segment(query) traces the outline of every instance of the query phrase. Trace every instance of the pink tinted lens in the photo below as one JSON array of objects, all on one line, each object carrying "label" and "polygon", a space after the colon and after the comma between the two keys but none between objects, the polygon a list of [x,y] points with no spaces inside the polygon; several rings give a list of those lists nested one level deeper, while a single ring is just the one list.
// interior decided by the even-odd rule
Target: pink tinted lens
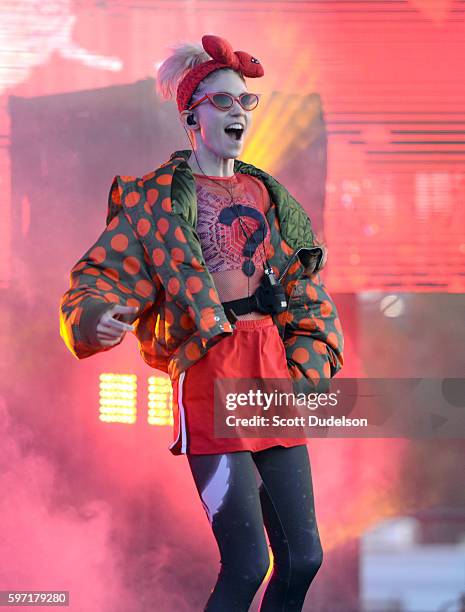
[{"label": "pink tinted lens", "polygon": [[258,95],[249,93],[245,93],[240,96],[240,99],[241,103],[246,110],[250,110],[256,107],[258,103]]},{"label": "pink tinted lens", "polygon": [[233,103],[233,101],[232,97],[226,94],[221,93],[217,93],[212,96],[212,100],[216,106],[222,109],[227,109],[231,107]]}]

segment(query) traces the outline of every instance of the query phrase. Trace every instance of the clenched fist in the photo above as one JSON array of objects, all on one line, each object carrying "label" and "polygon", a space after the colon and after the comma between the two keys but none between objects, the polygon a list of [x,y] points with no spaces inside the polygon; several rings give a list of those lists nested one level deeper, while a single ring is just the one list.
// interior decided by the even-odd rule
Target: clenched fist
[{"label": "clenched fist", "polygon": [[127,331],[134,331],[134,326],[125,322],[123,318],[133,315],[137,312],[138,308],[116,304],[103,313],[98,322],[96,330],[96,336],[99,343],[103,346],[107,347],[116,345],[122,340]]}]

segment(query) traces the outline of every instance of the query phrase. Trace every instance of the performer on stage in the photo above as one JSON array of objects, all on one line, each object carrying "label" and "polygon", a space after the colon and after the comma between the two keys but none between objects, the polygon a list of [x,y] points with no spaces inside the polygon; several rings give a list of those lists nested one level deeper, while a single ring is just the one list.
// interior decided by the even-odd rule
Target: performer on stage
[{"label": "performer on stage", "polygon": [[173,388],[174,433],[169,450],[175,455],[185,455],[221,555],[220,573],[204,610],[223,612],[247,611],[269,568],[268,536],[274,559],[273,570],[260,602],[260,611],[301,611],[308,589],[322,562],[322,550],[315,514],[312,479],[306,438],[249,437],[221,438],[214,435],[213,385],[216,378],[289,379],[296,389],[314,390],[323,380],[333,377],[343,365],[343,337],[337,310],[318,273],[326,262],[326,249],[315,241],[308,215],[284,187],[263,170],[239,160],[260,96],[249,90],[245,78],[259,78],[265,73],[259,60],[248,53],[234,50],[226,39],[206,34],[201,43],[177,44],[157,72],[157,90],[164,99],[176,99],[180,119],[193,149],[175,151],[167,162],[143,177],[116,176],[110,189],[107,226],[96,242],[71,270],[71,285],[60,304],[60,334],[72,353],[80,360],[119,344],[128,330],[136,332],[142,357],[151,366],[169,373]]}]

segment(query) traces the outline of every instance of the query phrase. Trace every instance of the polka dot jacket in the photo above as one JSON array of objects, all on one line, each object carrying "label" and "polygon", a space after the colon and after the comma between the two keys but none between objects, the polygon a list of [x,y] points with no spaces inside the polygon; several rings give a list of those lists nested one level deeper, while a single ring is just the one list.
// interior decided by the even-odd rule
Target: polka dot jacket
[{"label": "polka dot jacket", "polygon": [[[116,303],[139,308],[133,322],[142,358],[152,367],[167,372],[172,380],[203,356],[212,346],[233,332],[204,259],[196,230],[197,212],[195,180],[189,165],[190,149],[173,152],[168,161],[142,178],[116,175],[110,190],[106,228],[95,243],[71,269],[69,289],[60,301],[60,335],[75,358],[82,359],[111,348],[101,346],[94,335],[101,314]],[[343,365],[343,335],[337,310],[320,277],[319,271],[326,258],[325,250],[315,245],[310,220],[300,204],[272,176],[250,164],[235,159],[234,172],[251,174],[263,182],[270,194],[271,206],[266,216],[272,233],[266,254],[276,276],[283,283],[288,299],[288,310],[273,317],[284,343],[290,373],[296,383],[313,388],[336,374]]]}]

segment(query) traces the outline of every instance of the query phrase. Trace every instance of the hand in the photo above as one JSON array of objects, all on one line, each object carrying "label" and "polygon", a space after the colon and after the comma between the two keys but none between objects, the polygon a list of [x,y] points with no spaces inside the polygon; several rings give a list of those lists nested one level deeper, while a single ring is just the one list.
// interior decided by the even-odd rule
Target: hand
[{"label": "hand", "polygon": [[134,331],[134,326],[118,319],[129,315],[133,315],[137,312],[138,308],[116,304],[103,313],[98,322],[96,330],[96,335],[97,339],[102,346],[109,347],[118,344],[123,338],[127,331]]}]

